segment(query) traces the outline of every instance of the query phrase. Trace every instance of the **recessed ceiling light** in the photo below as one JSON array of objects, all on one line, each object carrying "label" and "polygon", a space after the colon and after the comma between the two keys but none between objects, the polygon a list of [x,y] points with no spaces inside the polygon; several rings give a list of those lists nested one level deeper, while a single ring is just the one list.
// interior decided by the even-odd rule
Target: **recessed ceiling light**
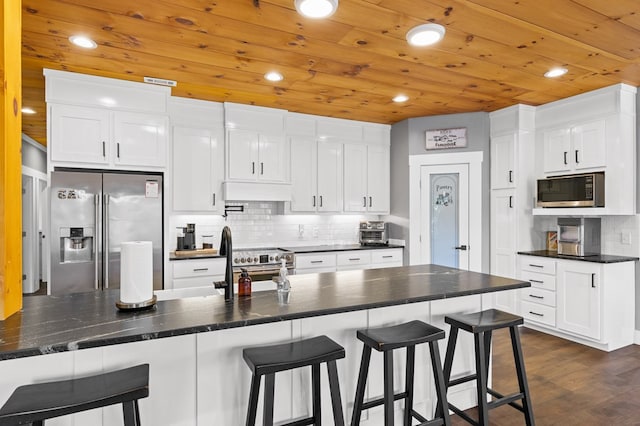
[{"label": "recessed ceiling light", "polygon": [[36,111],[29,107],[23,107],[21,110],[22,113],[27,114],[36,114]]},{"label": "recessed ceiling light", "polygon": [[334,14],[338,6],[338,0],[295,0],[295,7],[298,12],[305,17],[318,19],[328,17]]},{"label": "recessed ceiling light", "polygon": [[416,46],[426,46],[434,44],[441,40],[444,37],[445,29],[442,25],[431,23],[416,26],[407,32],[406,38],[409,44]]},{"label": "recessed ceiling light", "polygon": [[569,69],[557,67],[559,68],[555,68],[551,69],[544,74],[545,77],[550,78],[558,77],[563,75],[567,73]]},{"label": "recessed ceiling light", "polygon": [[69,37],[70,42],[77,46],[90,49],[93,49],[97,47],[97,43],[91,39],[85,36],[79,35],[74,35]]},{"label": "recessed ceiling light", "polygon": [[399,103],[406,102],[409,98],[407,95],[401,94],[396,96],[392,99],[393,101],[394,102]]},{"label": "recessed ceiling light", "polygon": [[284,77],[283,76],[281,73],[274,71],[272,71],[265,74],[264,77],[266,80],[274,82],[282,81]]}]

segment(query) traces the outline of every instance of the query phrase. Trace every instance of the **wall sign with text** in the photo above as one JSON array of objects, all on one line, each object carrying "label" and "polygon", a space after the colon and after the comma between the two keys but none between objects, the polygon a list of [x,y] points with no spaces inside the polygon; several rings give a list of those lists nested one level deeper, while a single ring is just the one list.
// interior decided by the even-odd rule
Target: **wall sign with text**
[{"label": "wall sign with text", "polygon": [[460,148],[467,147],[466,128],[455,128],[449,129],[426,130],[426,150],[442,149]]}]

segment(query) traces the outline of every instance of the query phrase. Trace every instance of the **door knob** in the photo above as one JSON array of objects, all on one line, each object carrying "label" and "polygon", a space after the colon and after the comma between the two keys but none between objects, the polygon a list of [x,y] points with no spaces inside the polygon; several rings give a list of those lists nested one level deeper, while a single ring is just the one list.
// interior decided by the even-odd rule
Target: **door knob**
[{"label": "door knob", "polygon": [[466,251],[467,249],[467,245],[461,245],[454,248],[457,250],[461,250]]}]

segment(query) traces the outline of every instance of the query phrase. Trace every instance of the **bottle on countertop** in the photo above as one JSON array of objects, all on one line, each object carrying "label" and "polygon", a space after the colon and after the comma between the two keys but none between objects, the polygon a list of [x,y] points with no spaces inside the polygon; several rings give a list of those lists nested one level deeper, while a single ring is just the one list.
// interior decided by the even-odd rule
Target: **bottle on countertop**
[{"label": "bottle on countertop", "polygon": [[241,274],[238,280],[238,296],[250,296],[252,290],[251,286],[252,282],[251,277],[250,277],[246,268],[241,268]]},{"label": "bottle on countertop", "polygon": [[283,257],[281,267],[279,271],[278,290],[289,291],[290,289],[290,283],[288,279],[288,271],[286,267],[286,261]]}]

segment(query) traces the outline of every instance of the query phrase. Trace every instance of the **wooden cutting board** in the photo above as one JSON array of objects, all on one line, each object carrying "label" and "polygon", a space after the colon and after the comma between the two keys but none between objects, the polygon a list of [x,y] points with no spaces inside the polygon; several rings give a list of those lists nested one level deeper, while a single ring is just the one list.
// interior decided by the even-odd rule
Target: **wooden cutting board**
[{"label": "wooden cutting board", "polygon": [[193,250],[183,250],[175,251],[174,254],[176,256],[183,256],[204,255],[214,255],[218,253],[218,249],[197,249]]}]

